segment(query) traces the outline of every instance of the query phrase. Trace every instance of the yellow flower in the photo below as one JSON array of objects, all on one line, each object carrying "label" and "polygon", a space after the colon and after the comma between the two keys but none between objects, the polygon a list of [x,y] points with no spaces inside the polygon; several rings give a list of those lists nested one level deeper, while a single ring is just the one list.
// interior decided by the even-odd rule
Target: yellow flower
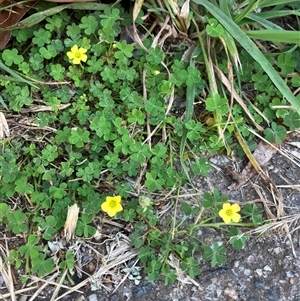
[{"label": "yellow flower", "polygon": [[225,203],[224,202],[223,207],[219,212],[219,215],[227,225],[228,224],[232,221],[231,220],[236,223],[240,221],[241,217],[240,214],[236,213],[240,211],[240,206],[236,204],[231,205],[230,203]]},{"label": "yellow flower", "polygon": [[108,196],[107,195],[106,200],[101,206],[102,210],[107,213],[110,217],[113,217],[118,212],[122,211],[123,209],[121,205],[121,197],[119,196],[112,197]]},{"label": "yellow flower", "polygon": [[70,60],[73,60],[73,64],[80,64],[81,61],[86,62],[87,60],[87,55],[85,54],[87,51],[88,50],[82,47],[79,48],[79,50],[77,45],[74,45],[71,49],[71,51],[67,52],[67,55]]}]

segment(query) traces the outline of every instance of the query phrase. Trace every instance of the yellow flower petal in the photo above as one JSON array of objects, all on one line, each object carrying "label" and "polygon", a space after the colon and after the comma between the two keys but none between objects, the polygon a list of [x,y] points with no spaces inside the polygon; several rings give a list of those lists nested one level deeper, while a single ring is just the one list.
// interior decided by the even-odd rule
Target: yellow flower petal
[{"label": "yellow flower petal", "polygon": [[225,224],[230,224],[231,220],[231,216],[230,218],[229,216],[225,214],[222,218]]},{"label": "yellow flower petal", "polygon": [[67,55],[69,59],[74,59],[74,53],[70,51],[66,53],[68,54]]},{"label": "yellow flower petal", "polygon": [[241,217],[241,215],[237,213],[235,213],[232,217],[233,222],[238,223],[240,221]]},{"label": "yellow flower petal", "polygon": [[84,62],[88,61],[87,60],[87,55],[83,54],[81,56],[81,60]]},{"label": "yellow flower petal", "polygon": [[114,210],[116,211],[116,213],[122,211],[123,209],[122,205],[118,203],[118,205],[117,203]]},{"label": "yellow flower petal", "polygon": [[83,54],[87,52],[87,49],[86,49],[82,47],[81,47],[77,50],[82,54]]},{"label": "yellow flower petal", "polygon": [[115,201],[116,202],[121,203],[121,197],[119,196],[115,196],[113,197],[107,196],[106,199],[107,202]]},{"label": "yellow flower petal", "polygon": [[223,209],[226,210],[231,209],[231,204],[229,203],[224,203],[223,205]]},{"label": "yellow flower petal", "polygon": [[219,212],[219,215],[227,225],[228,224],[231,222],[231,217],[227,215],[226,211],[228,210],[221,209]]},{"label": "yellow flower petal", "polygon": [[231,209],[235,212],[239,212],[241,210],[239,205],[237,204],[233,204],[232,206],[231,204]]},{"label": "yellow flower petal", "polygon": [[71,52],[74,53],[78,51],[78,47],[79,46],[75,45],[71,48]]},{"label": "yellow flower petal", "polygon": [[74,58],[73,60],[73,64],[80,64],[80,58]]}]

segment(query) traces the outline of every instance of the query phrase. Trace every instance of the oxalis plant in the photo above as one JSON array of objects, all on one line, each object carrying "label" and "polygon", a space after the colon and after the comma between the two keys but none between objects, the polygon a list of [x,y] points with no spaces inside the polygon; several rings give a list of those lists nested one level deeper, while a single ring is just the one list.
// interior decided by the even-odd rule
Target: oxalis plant
[{"label": "oxalis plant", "polygon": [[[59,7],[52,4],[38,4],[36,13],[23,20],[23,25],[13,31],[12,45],[1,53],[2,74],[0,78],[2,111],[7,118],[12,133],[1,141],[0,168],[0,221],[15,235],[23,234],[24,242],[19,248],[11,250],[7,260],[18,268],[25,264],[25,274],[36,273],[41,276],[51,273],[57,265],[63,270],[71,270],[75,264],[75,253],[69,250],[56,262],[44,242],[53,242],[58,238],[67,218],[67,208],[75,204],[81,209],[74,236],[90,239],[98,231],[93,221],[98,216],[117,220],[125,226],[120,231],[128,234],[131,246],[139,250],[138,257],[150,281],[163,275],[166,284],[174,283],[178,271],[170,262],[172,257],[180,261],[179,269],[192,278],[200,274],[198,258],[210,261],[213,267],[226,262],[226,247],[216,242],[208,246],[201,238],[200,230],[209,227],[224,231],[234,248],[242,249],[248,236],[238,229],[263,225],[263,212],[254,204],[235,204],[216,190],[205,193],[194,202],[186,200],[178,203],[176,197],[184,186],[194,190],[192,178],[209,174],[210,166],[201,154],[221,152],[235,147],[234,131],[237,127],[250,146],[253,136],[247,129],[249,118],[241,104],[230,105],[226,94],[213,93],[205,97],[209,61],[204,44],[200,42],[191,49],[184,43],[170,56],[162,47],[155,47],[155,36],[150,33],[141,46],[119,38],[125,25],[132,24],[132,17],[119,6],[91,5],[86,3],[80,8],[91,9],[89,13],[77,9],[72,15],[65,10],[69,5]],[[241,51],[239,59],[243,68],[239,86],[252,82],[258,94],[255,99],[256,111],[252,103],[246,106],[259,126],[270,124],[265,133],[266,139],[278,142],[284,138],[288,127],[294,128],[299,120],[299,114],[288,107],[279,90],[269,79],[260,65],[245,51]],[[289,73],[297,70],[298,51],[294,49],[279,56],[269,56],[268,60],[275,62],[278,71]],[[207,13],[205,34],[218,40],[223,33],[213,16]],[[218,68],[225,73],[228,65],[226,52],[219,52]],[[147,27],[141,12],[133,18],[146,33]],[[299,87],[299,78],[295,76],[285,78],[292,87]],[[199,114],[192,112],[195,105],[200,107]],[[185,107],[184,113],[178,112],[183,103]],[[167,214],[169,208],[179,214]],[[184,60],[188,49],[191,54]]]}]

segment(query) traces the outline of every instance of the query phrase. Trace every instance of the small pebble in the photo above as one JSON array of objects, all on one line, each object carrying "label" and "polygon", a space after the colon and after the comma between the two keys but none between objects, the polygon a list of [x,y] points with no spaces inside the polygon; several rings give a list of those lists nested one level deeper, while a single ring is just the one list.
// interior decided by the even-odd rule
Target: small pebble
[{"label": "small pebble", "polygon": [[264,282],[258,278],[255,278],[254,281],[254,286],[259,289],[263,289],[264,287]]},{"label": "small pebble", "polygon": [[273,270],[269,267],[271,266],[266,265],[263,269],[265,271],[271,271]]},{"label": "small pebble", "polygon": [[252,274],[252,271],[248,269],[245,269],[244,271],[244,275],[248,276]]},{"label": "small pebble", "polygon": [[97,301],[97,295],[95,294],[93,294],[88,297],[88,301]]},{"label": "small pebble", "polygon": [[277,301],[281,300],[281,295],[279,287],[274,286],[270,288],[271,289],[266,290],[264,294],[265,300],[272,301]]},{"label": "small pebble", "polygon": [[109,301],[118,301],[118,296],[115,292],[115,294],[112,294],[109,299]]},{"label": "small pebble", "polygon": [[258,274],[257,275],[261,277],[262,275],[262,270],[261,269],[257,269],[254,271]]},{"label": "small pebble", "polygon": [[141,283],[133,289],[133,296],[136,298],[140,298],[144,299],[146,295],[148,295],[150,292],[152,288],[152,284],[148,282],[144,282],[146,283]]},{"label": "small pebble", "polygon": [[236,292],[233,288],[227,287],[226,289],[225,287],[224,294],[233,300],[237,300],[238,297]]}]

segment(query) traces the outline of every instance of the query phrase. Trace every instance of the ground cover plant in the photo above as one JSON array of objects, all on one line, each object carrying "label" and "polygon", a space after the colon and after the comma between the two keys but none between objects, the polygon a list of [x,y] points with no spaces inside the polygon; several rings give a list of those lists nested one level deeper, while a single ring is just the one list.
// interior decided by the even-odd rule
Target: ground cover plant
[{"label": "ground cover plant", "polygon": [[[137,256],[149,280],[158,279],[162,274],[166,284],[174,283],[180,270],[191,279],[200,274],[197,257],[201,256],[213,266],[226,262],[226,247],[217,243],[206,245],[197,233],[200,228],[212,227],[224,231],[235,248],[242,249],[247,238],[246,229],[264,224],[263,211],[255,204],[233,204],[216,190],[199,194],[192,179],[207,175],[211,167],[206,158],[208,154],[237,151],[238,155],[248,154],[256,148],[252,127],[269,142],[280,144],[289,132],[300,126],[299,89],[300,85],[299,32],[293,27],[286,29],[281,26],[281,17],[291,15],[297,27],[298,4],[292,1],[210,2],[203,0],[196,0],[192,3],[154,2],[133,2],[133,9],[127,10],[119,4],[108,5],[93,3],[84,3],[76,6],[39,2],[26,19],[12,27],[12,39],[0,57],[0,98],[2,129],[0,161],[0,221],[5,227],[8,235],[19,235],[24,241],[19,247],[10,250],[6,260],[17,268],[24,266],[24,281],[33,274],[44,276],[61,269],[66,277],[78,264],[78,254],[71,247],[78,238],[89,240],[101,233],[101,226],[95,222],[100,216],[101,223],[112,226],[110,235],[102,235],[102,243],[126,237],[131,248],[138,250]],[[190,193],[183,202],[180,197],[187,189]],[[58,247],[52,247],[56,241],[65,241]],[[177,268],[172,265],[175,259],[180,262]],[[131,269],[133,279],[139,281]]]}]

